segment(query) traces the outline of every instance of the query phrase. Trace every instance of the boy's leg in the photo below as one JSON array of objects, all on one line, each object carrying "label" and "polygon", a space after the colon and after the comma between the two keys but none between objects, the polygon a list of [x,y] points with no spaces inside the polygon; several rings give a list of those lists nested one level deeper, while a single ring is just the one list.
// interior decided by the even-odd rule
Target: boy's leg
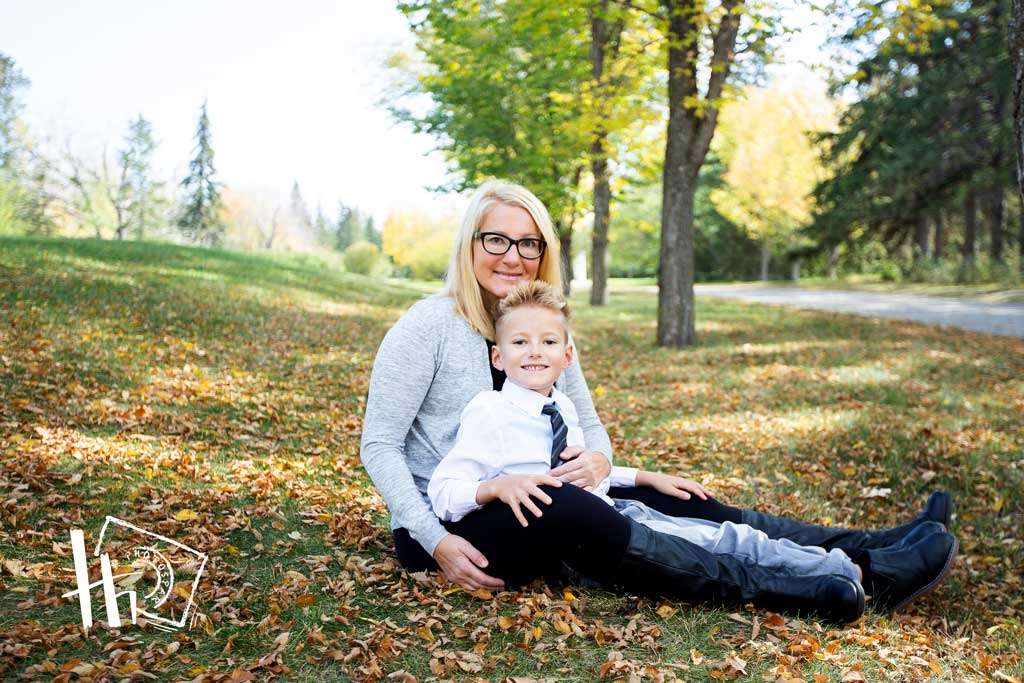
[{"label": "boy's leg", "polygon": [[529,526],[523,527],[505,503],[495,500],[457,522],[444,522],[445,529],[466,539],[487,558],[489,564],[485,571],[511,585],[520,585],[542,576],[558,573],[563,560],[570,561],[575,568],[595,578],[620,562],[629,538],[629,523],[604,501],[590,493],[572,485],[559,487],[541,486],[552,499],[551,505],[537,504],[544,514],[539,519],[525,511]]},{"label": "boy's leg", "polygon": [[727,505],[712,497],[704,500],[694,496],[687,500],[668,495],[649,487],[612,487],[607,494],[614,499],[638,501],[650,508],[669,516],[702,519],[714,522],[726,522],[741,523],[742,509]]},{"label": "boy's leg", "polygon": [[747,525],[728,522],[719,524],[705,520],[671,517],[642,505],[622,501],[616,504],[623,514],[657,531],[681,537],[715,554],[735,556],[763,567],[783,570],[792,576],[809,576],[839,574],[857,581],[861,579],[861,572],[855,563],[840,550],[827,551],[821,547],[803,546],[784,539],[771,539],[766,534]]}]

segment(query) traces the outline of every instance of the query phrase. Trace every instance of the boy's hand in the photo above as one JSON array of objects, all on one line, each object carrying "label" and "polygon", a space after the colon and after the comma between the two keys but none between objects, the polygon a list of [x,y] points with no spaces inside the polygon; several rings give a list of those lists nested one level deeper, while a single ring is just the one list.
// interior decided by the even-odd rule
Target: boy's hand
[{"label": "boy's hand", "polygon": [[549,475],[503,475],[491,480],[481,483],[477,491],[476,502],[482,505],[497,499],[509,505],[517,518],[524,527],[529,526],[520,506],[524,506],[538,518],[542,516],[542,512],[530,496],[547,505],[552,503],[551,498],[540,489],[541,484],[560,487],[562,482]]},{"label": "boy's hand", "polygon": [[647,486],[666,494],[686,500],[690,499],[692,493],[705,501],[712,494],[700,484],[694,481],[677,476],[656,472],[641,471],[637,475],[637,485]]},{"label": "boy's hand", "polygon": [[587,490],[592,490],[604,479],[608,476],[611,470],[611,464],[606,456],[579,446],[569,446],[559,455],[563,461],[561,465],[551,470],[550,474],[562,481],[576,485]]}]

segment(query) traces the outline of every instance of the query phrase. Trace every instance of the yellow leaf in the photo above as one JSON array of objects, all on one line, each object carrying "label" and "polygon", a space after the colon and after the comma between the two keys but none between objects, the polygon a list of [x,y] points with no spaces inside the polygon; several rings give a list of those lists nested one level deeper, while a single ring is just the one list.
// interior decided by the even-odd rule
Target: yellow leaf
[{"label": "yellow leaf", "polygon": [[1001,496],[997,496],[993,502],[992,508],[993,512],[998,514],[1002,509],[1004,504],[1004,500]]},{"label": "yellow leaf", "polygon": [[498,626],[503,630],[507,630],[514,625],[514,620],[507,616],[500,616],[498,619]]},{"label": "yellow leaf", "polygon": [[575,595],[567,589],[563,593],[563,597],[565,601],[570,602],[575,601],[576,599]]},{"label": "yellow leaf", "polygon": [[538,625],[533,628],[532,632],[534,639],[540,639],[543,633],[542,628]]},{"label": "yellow leaf", "polygon": [[594,397],[600,398],[604,396],[606,392],[604,386],[600,384],[594,388],[593,393]]},{"label": "yellow leaf", "polygon": [[668,619],[676,613],[677,609],[667,604],[663,604],[656,609],[656,613],[664,619]]},{"label": "yellow leaf", "polygon": [[188,509],[183,509],[174,515],[175,519],[179,521],[190,521],[198,519],[199,515],[195,511]]}]

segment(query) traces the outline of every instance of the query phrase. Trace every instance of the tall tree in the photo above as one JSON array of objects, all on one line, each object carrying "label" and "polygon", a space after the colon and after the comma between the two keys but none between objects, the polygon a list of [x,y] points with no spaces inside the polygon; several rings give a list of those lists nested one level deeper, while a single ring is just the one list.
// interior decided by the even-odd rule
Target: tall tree
[{"label": "tall tree", "polygon": [[207,113],[207,104],[205,100],[202,106],[195,136],[196,143],[194,158],[190,161],[188,174],[181,183],[183,198],[177,221],[177,225],[184,235],[193,241],[210,246],[217,246],[222,241],[226,228],[220,219],[220,184],[215,178],[214,153],[211,143],[210,125]]},{"label": "tall tree", "polygon": [[[562,244],[563,268],[571,275],[569,244],[573,226],[580,214],[580,183],[590,143],[586,132],[579,124],[581,108],[578,93],[589,77],[585,17],[577,3],[552,3],[541,0],[523,0],[514,3],[460,0],[411,0],[398,3],[416,35],[421,64],[397,54],[391,62],[408,81],[394,93],[391,110],[397,119],[411,124],[414,130],[433,135],[450,163],[453,179],[443,189],[462,191],[493,177],[503,177],[527,185],[548,207]],[[431,106],[422,112],[422,97],[406,106],[405,95],[429,95]]]},{"label": "tall tree", "polygon": [[16,66],[14,60],[0,52],[0,170],[10,170],[14,162],[15,152],[17,145],[16,140],[15,125],[21,105],[17,97],[17,90],[29,86],[29,81]]},{"label": "tall tree", "polygon": [[301,234],[308,235],[312,234],[313,224],[312,219],[308,208],[297,181],[295,180],[290,194],[289,209],[291,219]]},{"label": "tall tree", "polygon": [[1019,267],[1024,273],[1024,0],[1011,0],[1012,7],[1008,35],[1008,39],[1013,79],[1013,118],[1017,184],[1019,204],[1021,212],[1018,239]]},{"label": "tall tree", "polygon": [[721,111],[718,136],[714,146],[728,166],[723,186],[712,191],[710,197],[719,211],[761,243],[761,279],[766,281],[773,248],[790,249],[797,247],[797,231],[810,222],[813,205],[811,194],[816,184],[825,178],[825,172],[811,135],[831,129],[835,124],[834,106],[824,95],[775,85],[767,88],[746,88],[740,97],[725,104]]},{"label": "tall tree", "polygon": [[339,202],[334,228],[335,236],[335,250],[343,251],[353,244],[365,239],[363,218],[356,208],[347,206],[343,203]]},{"label": "tall tree", "polygon": [[580,125],[591,138],[589,157],[593,188],[593,218],[591,260],[592,283],[590,297],[591,305],[603,305],[607,300],[609,226],[611,217],[612,188],[611,165],[621,156],[635,156],[640,129],[653,124],[658,99],[654,93],[659,55],[662,45],[650,15],[625,2],[614,0],[584,0],[589,29],[590,81],[585,83],[581,93],[582,111]]},{"label": "tall tree", "polygon": [[[659,287],[657,341],[660,346],[683,347],[695,344],[694,257],[694,200],[697,176],[703,164],[716,128],[721,96],[736,57],[736,48],[744,0],[722,0],[717,8],[707,12],[698,0],[661,0],[667,26],[668,120],[662,187],[661,247],[658,276]],[[703,93],[698,80],[700,66],[707,66],[709,73]],[[707,48],[701,37],[708,34],[710,38]]]},{"label": "tall tree", "polygon": [[118,153],[119,167],[119,178],[116,184],[107,182],[108,198],[115,210],[116,219],[115,238],[121,240],[130,229],[136,239],[141,239],[153,228],[158,226],[163,202],[161,195],[162,184],[154,181],[151,176],[151,159],[156,147],[151,124],[140,114],[129,126],[124,148]]}]

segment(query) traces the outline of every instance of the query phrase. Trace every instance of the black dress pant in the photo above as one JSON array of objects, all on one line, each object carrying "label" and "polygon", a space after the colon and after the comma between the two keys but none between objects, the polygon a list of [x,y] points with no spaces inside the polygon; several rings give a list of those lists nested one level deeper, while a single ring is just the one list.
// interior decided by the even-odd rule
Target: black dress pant
[{"label": "black dress pant", "polygon": [[[629,539],[629,525],[626,519],[600,498],[572,484],[559,487],[540,487],[553,499],[550,505],[538,504],[544,514],[539,518],[524,510],[529,526],[523,527],[506,503],[493,501],[456,522],[441,522],[447,530],[466,539],[486,557],[489,563],[486,573],[504,580],[508,586],[520,585],[540,576],[558,574],[563,560],[588,576],[600,580],[617,566],[623,555]],[[741,523],[741,509],[725,505],[712,498],[704,500],[694,497],[684,500],[644,487],[615,488],[609,491],[610,497],[637,500],[667,515]],[[398,559],[404,568],[413,571],[438,568],[436,562],[402,527],[393,532]]]}]

